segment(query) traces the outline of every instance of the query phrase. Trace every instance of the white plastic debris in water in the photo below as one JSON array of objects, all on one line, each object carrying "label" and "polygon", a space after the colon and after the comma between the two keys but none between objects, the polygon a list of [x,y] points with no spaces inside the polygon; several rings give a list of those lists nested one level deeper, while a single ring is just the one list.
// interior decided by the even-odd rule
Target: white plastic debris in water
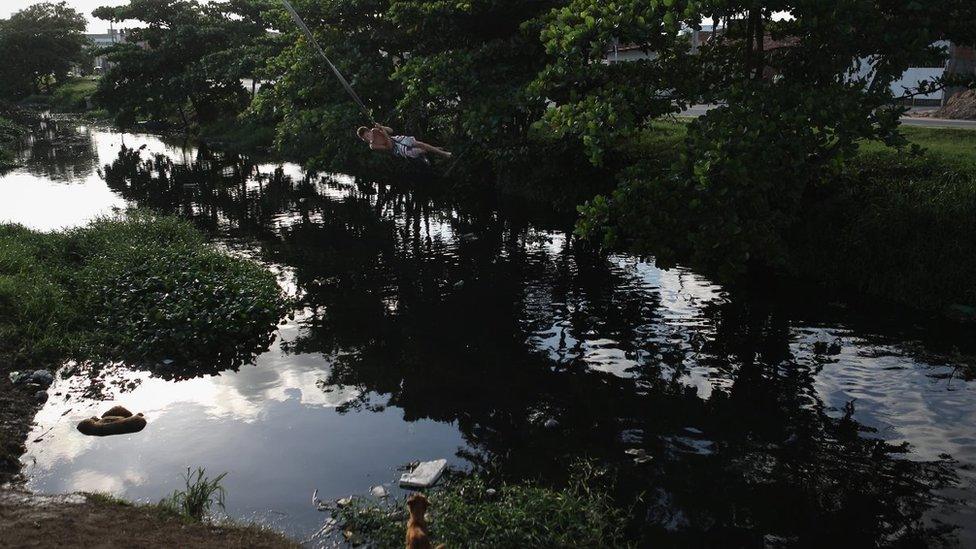
[{"label": "white plastic debris in water", "polygon": [[435,484],[446,469],[447,463],[447,459],[440,459],[432,461],[421,462],[413,471],[403,474],[399,481],[400,486],[410,488],[427,488]]}]

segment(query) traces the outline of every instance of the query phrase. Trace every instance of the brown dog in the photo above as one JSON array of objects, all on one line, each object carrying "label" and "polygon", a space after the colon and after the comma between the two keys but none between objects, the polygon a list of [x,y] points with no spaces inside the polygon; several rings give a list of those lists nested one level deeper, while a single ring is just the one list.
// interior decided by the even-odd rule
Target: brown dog
[{"label": "brown dog", "polygon": [[[426,520],[425,516],[429,503],[428,499],[422,494],[417,493],[410,496],[407,500],[407,505],[410,515],[407,523],[406,536],[406,549],[435,549],[430,539]],[[441,544],[436,547],[436,549],[444,549],[445,545]]]},{"label": "brown dog", "polygon": [[82,434],[93,436],[104,436],[137,432],[142,430],[146,425],[146,421],[142,413],[134,415],[122,406],[115,406],[103,414],[101,418],[93,417],[81,421],[77,428]]}]

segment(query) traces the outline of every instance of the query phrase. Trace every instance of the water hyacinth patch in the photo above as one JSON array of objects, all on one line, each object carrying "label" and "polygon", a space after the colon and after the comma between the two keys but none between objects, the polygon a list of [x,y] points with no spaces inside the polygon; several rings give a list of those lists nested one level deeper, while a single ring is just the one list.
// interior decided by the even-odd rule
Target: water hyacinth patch
[{"label": "water hyacinth patch", "polygon": [[[184,377],[238,367],[269,346],[277,322],[285,313],[286,302],[272,274],[254,262],[230,256],[209,245],[192,225],[179,219],[134,212],[121,217],[99,219],[85,227],[60,233],[40,234],[20,227],[4,226],[0,232],[0,306],[16,323],[3,322],[2,333],[16,336],[20,343],[7,349],[6,361],[17,363],[52,362],[69,357],[98,363],[121,361],[156,371],[167,377]],[[48,288],[41,297],[17,289],[27,280]]]}]

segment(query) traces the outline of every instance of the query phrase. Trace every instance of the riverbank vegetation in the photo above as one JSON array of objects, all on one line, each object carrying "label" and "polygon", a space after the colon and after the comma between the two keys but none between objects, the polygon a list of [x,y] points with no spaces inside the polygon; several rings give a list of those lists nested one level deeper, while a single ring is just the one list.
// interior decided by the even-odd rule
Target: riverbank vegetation
[{"label": "riverbank vegetation", "polygon": [[[777,272],[839,288],[853,289],[885,299],[936,312],[959,311],[955,306],[976,304],[976,262],[976,131],[903,127],[899,131],[906,141],[906,149],[893,149],[874,142],[863,142],[851,160],[805,192],[805,209],[791,220],[780,244],[783,256]],[[662,255],[655,242],[671,242],[670,257],[695,258],[705,265],[717,260],[681,234],[663,235],[653,223],[661,214],[661,202],[648,202],[642,198],[660,191],[649,177],[685,153],[688,121],[668,123],[637,138],[627,151],[635,164],[621,176],[621,185],[610,195],[598,196],[579,209],[583,215],[577,225],[577,234],[611,249],[625,248],[640,254]],[[677,218],[694,225],[701,204],[693,200],[666,202],[666,208]]]},{"label": "riverbank vegetation", "polygon": [[54,368],[67,358],[88,359],[98,362],[125,361],[177,377],[181,367],[221,369],[238,366],[265,347],[284,310],[285,302],[273,276],[257,264],[230,256],[205,243],[203,236],[185,221],[148,214],[131,214],[125,217],[100,219],[83,228],[45,234],[14,225],[0,225],[0,359],[5,371],[23,367]]},{"label": "riverbank vegetation", "polygon": [[[625,533],[627,516],[612,500],[608,494],[606,472],[588,465],[578,466],[567,486],[561,489],[546,488],[528,483],[491,485],[479,476],[454,479],[427,493],[431,505],[427,514],[430,537],[434,543],[454,547],[624,547],[629,545]],[[402,547],[406,521],[405,502],[397,499],[390,505],[363,498],[354,498],[350,504],[339,508],[335,517],[348,538],[356,543],[385,548]]]}]

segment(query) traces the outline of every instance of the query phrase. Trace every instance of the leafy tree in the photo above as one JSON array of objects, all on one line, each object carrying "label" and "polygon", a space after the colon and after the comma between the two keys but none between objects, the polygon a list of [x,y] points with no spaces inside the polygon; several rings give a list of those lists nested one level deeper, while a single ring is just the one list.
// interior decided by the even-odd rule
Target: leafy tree
[{"label": "leafy tree", "polygon": [[119,123],[130,123],[138,118],[162,119],[177,118],[185,127],[195,123],[206,123],[240,112],[248,105],[248,95],[241,83],[242,78],[255,76],[259,63],[266,55],[272,39],[267,32],[268,24],[262,16],[270,0],[237,0],[203,5],[193,0],[131,0],[128,4],[117,7],[100,7],[94,12],[97,17],[111,21],[138,20],[145,27],[130,29],[127,42],[110,46],[107,51],[112,67],[101,81],[96,100],[116,114]]},{"label": "leafy tree", "polygon": [[35,4],[14,14],[8,19],[0,21],[0,57],[3,61],[0,65],[0,95],[9,99],[16,99],[32,93],[48,92],[55,83],[63,81],[74,64],[82,61],[87,40],[84,35],[86,24],[84,17],[62,1],[57,3],[45,2]]},{"label": "leafy tree", "polygon": [[[467,158],[486,157],[499,162],[526,155],[523,150],[530,127],[545,111],[546,99],[527,86],[545,65],[545,53],[539,40],[537,18],[566,0],[526,2],[518,0],[464,0],[457,2],[434,0],[302,0],[294,3],[328,55],[353,85],[376,117],[402,130],[454,145],[455,149],[472,151]],[[277,85],[258,101],[264,112],[273,111],[283,116],[278,129],[280,146],[319,163],[342,164],[364,151],[349,135],[365,120],[322,61],[318,59],[282,11],[278,27],[290,35],[293,45],[271,63],[269,78],[274,78]]]},{"label": "leafy tree", "polygon": [[[354,129],[367,122],[335,77],[297,28],[283,8],[275,12],[272,26],[282,32],[282,42],[290,45],[267,61],[264,77],[275,84],[264,88],[256,99],[251,112],[278,120],[276,144],[281,150],[320,165],[345,163],[362,148],[355,143]],[[296,0],[293,4],[315,36],[317,41],[377,118],[398,126],[401,121],[387,116],[403,90],[389,78],[404,52],[397,50],[392,42],[398,31],[388,18],[389,0]]]},{"label": "leafy tree", "polygon": [[[906,145],[896,128],[904,109],[893,106],[899,98],[889,87],[911,66],[928,65],[945,53],[932,44],[947,39],[970,44],[976,37],[971,22],[976,15],[976,4],[963,0],[942,0],[934,2],[851,0],[704,1],[664,0],[659,2],[575,0],[573,12],[556,12],[551,16],[543,35],[551,54],[569,59],[551,64],[538,84],[570,98],[546,116],[546,122],[561,131],[579,135],[596,162],[600,160],[607,144],[649,127],[649,115],[674,109],[690,101],[712,101],[723,105],[690,124],[683,157],[668,173],[636,171],[612,198],[591,202],[583,229],[602,233],[607,242],[654,253],[664,265],[686,258],[730,275],[753,264],[780,267],[789,265],[789,233],[803,211],[816,203],[819,186],[856,153],[859,141],[876,139],[897,147]],[[605,50],[614,36],[654,36],[637,42],[659,55],[635,68],[594,63],[595,52]],[[704,17],[718,21],[720,28],[695,55],[685,55],[672,39],[681,29],[698,28]],[[638,93],[627,89],[634,78],[645,96],[664,98],[654,104],[624,99]],[[613,20],[608,14],[623,10],[639,15]],[[908,94],[939,88],[944,82],[931,82]],[[660,35],[668,35],[663,48],[657,48]]]}]

